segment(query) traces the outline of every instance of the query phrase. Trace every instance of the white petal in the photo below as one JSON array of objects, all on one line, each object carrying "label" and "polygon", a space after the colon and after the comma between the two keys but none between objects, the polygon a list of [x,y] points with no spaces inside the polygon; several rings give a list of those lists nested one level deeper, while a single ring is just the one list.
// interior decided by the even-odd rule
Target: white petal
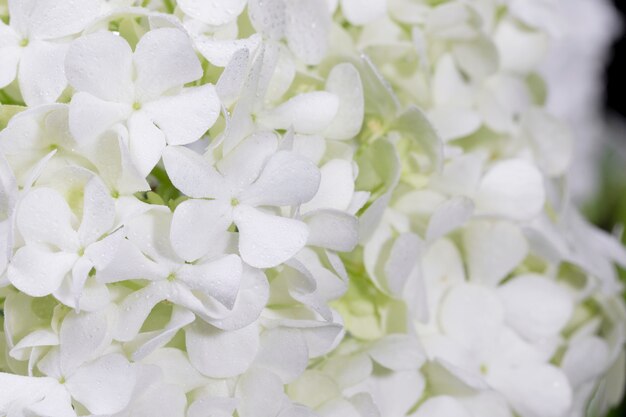
[{"label": "white petal", "polygon": [[109,128],[115,124],[124,120],[130,115],[131,111],[130,105],[104,101],[88,93],[78,92],[72,98],[70,105],[69,119],[70,131],[78,143],[88,143],[95,140]]},{"label": "white petal", "polygon": [[257,325],[253,324],[238,330],[228,331],[222,331],[200,321],[196,321],[186,329],[186,345],[191,363],[204,375],[215,378],[225,378],[238,375],[246,371],[256,356],[259,344],[259,337]]},{"label": "white petal", "polygon": [[248,72],[250,60],[250,51],[245,48],[234,50],[228,62],[224,63],[225,67],[216,84],[215,88],[221,102],[227,108],[233,105],[239,96],[246,80]]},{"label": "white petal", "polygon": [[310,231],[307,243],[309,245],[321,247],[342,252],[350,252],[355,248],[358,242],[358,219],[354,216],[340,211],[332,210],[317,210],[304,216],[303,220],[308,226]]},{"label": "white petal", "polygon": [[220,111],[220,102],[214,86],[209,83],[203,86],[183,89],[179,94],[172,96],[165,96],[147,104],[143,108],[156,126],[164,132],[168,145],[181,145],[188,144],[197,140],[215,123]]},{"label": "white petal", "polygon": [[331,16],[324,1],[315,0],[286,0],[286,11],[287,17],[285,29],[285,35],[289,47],[299,59],[308,65],[315,65],[320,63],[327,53],[331,23]]},{"label": "white petal", "polygon": [[0,89],[5,87],[15,80],[16,74],[17,76],[18,66],[21,56],[21,50],[18,46],[8,47],[4,47],[0,49],[3,57],[2,61],[0,63]]},{"label": "white petal", "polygon": [[128,121],[129,139],[129,147],[133,160],[139,171],[143,176],[147,176],[161,158],[162,153],[166,146],[165,134],[142,112],[137,112],[132,115]]},{"label": "white petal", "polygon": [[543,207],[545,200],[545,194],[543,182],[540,172],[532,165],[524,160],[516,159],[511,159],[495,163],[484,176],[479,186],[476,198],[477,209],[483,213],[503,216],[517,220],[528,220],[537,215]]},{"label": "white petal", "polygon": [[266,277],[263,271],[244,265],[242,278],[238,295],[232,310],[223,318],[205,318],[205,320],[216,327],[225,330],[232,330],[244,327],[256,320],[264,309],[269,298],[269,285]]},{"label": "white petal", "polygon": [[248,5],[248,14],[253,27],[257,32],[262,34],[272,40],[280,40],[284,35],[286,23],[286,6],[284,0],[249,0]]},{"label": "white petal", "polygon": [[92,413],[97,415],[117,413],[125,408],[130,402],[136,380],[136,369],[120,354],[111,354],[102,357],[93,362],[83,366],[67,380],[66,385],[75,400],[82,404]]},{"label": "white petal", "polygon": [[202,68],[188,37],[182,30],[171,28],[163,28],[150,31],[143,36],[137,45],[133,57],[137,74],[135,83],[137,95],[142,103],[154,100],[170,89],[177,87],[181,87],[185,84],[196,80],[202,76]]},{"label": "white petal", "polygon": [[305,338],[297,329],[281,328],[267,329],[261,336],[259,351],[254,364],[270,370],[280,377],[284,384],[292,382],[306,369],[309,359],[308,350]]},{"label": "white petal", "polygon": [[197,291],[216,299],[226,307],[232,309],[239,290],[242,276],[242,266],[241,259],[236,255],[227,255],[219,259],[199,264],[185,265],[176,272],[176,278],[183,282],[193,291]]},{"label": "white petal", "polygon": [[111,337],[106,310],[98,312],[78,314],[72,311],[69,312],[62,322],[59,335],[60,341],[60,366],[64,376],[73,374],[76,369],[86,362],[96,358],[108,347],[111,341]]},{"label": "white petal", "polygon": [[[161,265],[147,258],[138,248],[138,247],[126,239],[120,239],[119,246],[115,245],[117,249],[113,255],[113,259],[104,259],[109,261],[105,267],[100,270],[99,259],[95,264],[97,270],[96,279],[101,283],[111,283],[134,279],[141,279],[154,280],[165,277],[167,273]],[[108,247],[98,247],[94,245],[89,246],[85,254],[90,257],[94,256],[103,255],[109,258]],[[117,242],[112,241],[107,243],[115,244]]]},{"label": "white petal", "polygon": [[310,200],[314,196],[318,189],[320,181],[320,173],[318,168],[309,160],[293,152],[287,151],[280,151],[270,157],[258,178],[254,183],[240,194],[239,199],[243,203],[255,206],[283,206],[298,205]]},{"label": "white petal", "polygon": [[260,368],[253,368],[237,382],[236,395],[241,400],[237,408],[238,415],[242,417],[272,417],[277,415],[282,405],[284,396],[283,389],[283,384],[278,376],[267,370]]},{"label": "white petal", "polygon": [[115,220],[115,204],[106,186],[101,182],[99,178],[95,177],[86,184],[84,191],[83,217],[78,231],[82,244],[88,244],[98,239],[112,228]]},{"label": "white petal", "polygon": [[28,193],[22,200],[17,213],[17,225],[26,242],[43,243],[49,243],[69,251],[78,249],[78,237],[72,226],[72,219],[73,215],[67,203],[59,193],[50,188],[37,188]]},{"label": "white petal", "polygon": [[[201,36],[194,38],[195,45],[199,52],[212,64],[219,67],[226,67],[223,74],[230,70],[236,70],[237,75],[231,72],[227,78],[234,80],[238,80],[236,83],[240,89],[245,81],[248,69],[249,55],[255,53],[259,47],[261,42],[261,35],[256,33],[247,38],[230,40],[222,39],[217,39],[206,36]],[[220,77],[217,86],[221,98],[224,99],[222,92],[226,90],[220,90],[220,84],[225,87]]]},{"label": "white petal", "polygon": [[567,376],[573,388],[578,388],[583,384],[601,375],[606,369],[610,362],[610,355],[608,343],[596,336],[592,336],[571,343],[564,356],[561,365]]},{"label": "white petal", "polygon": [[411,416],[416,417],[472,417],[472,415],[463,407],[459,401],[452,397],[446,396],[437,396],[429,399],[421,405],[416,413]]},{"label": "white petal", "polygon": [[196,198],[227,198],[229,193],[222,177],[208,161],[198,154],[189,149],[182,147],[168,146],[163,153],[163,161],[167,172],[170,179],[175,186],[186,195]]},{"label": "white petal", "polygon": [[187,200],[178,205],[173,215],[170,235],[172,247],[179,257],[187,261],[194,261],[204,256],[215,243],[216,239],[225,234],[228,228],[232,223],[232,207],[226,203],[219,200]]},{"label": "white petal", "polygon": [[322,208],[341,210],[346,210],[349,206],[353,198],[355,186],[355,181],[352,162],[342,159],[332,159],[323,165],[320,170],[321,178],[317,192],[313,198],[301,206],[301,212],[307,212]]},{"label": "white petal", "polygon": [[66,54],[68,48],[67,44],[59,44],[40,41],[34,41],[29,44],[28,47],[23,50],[18,71],[18,77],[21,94],[26,104],[32,106],[39,104],[52,103],[56,101],[67,85],[64,68],[64,62]]},{"label": "white petal", "polygon": [[418,340],[414,337],[402,334],[390,334],[384,338],[376,341],[368,351],[373,360],[388,369],[397,371],[402,370],[413,370],[421,368],[426,359],[426,355]]},{"label": "white petal", "polygon": [[239,144],[221,160],[217,163],[217,167],[233,190],[239,191],[244,189],[254,182],[258,178],[260,173],[270,157],[278,150],[278,139],[275,133],[269,132],[257,132],[248,137]]},{"label": "white petal", "polygon": [[220,397],[202,397],[195,400],[189,407],[187,411],[187,417],[205,417],[207,414],[213,417],[231,417],[234,413],[238,402],[236,398]]},{"label": "white petal", "polygon": [[187,403],[187,399],[183,390],[178,386],[162,384],[153,384],[142,396],[134,401],[131,415],[134,417],[184,417]]},{"label": "white petal", "polygon": [[132,99],[133,87],[132,81],[133,65],[131,48],[124,38],[107,31],[100,31],[79,38],[70,45],[65,62],[65,71],[69,83],[79,92],[86,92],[102,100],[123,103],[130,103]]},{"label": "white petal", "polygon": [[134,361],[140,361],[158,349],[161,348],[174,338],[178,331],[184,328],[194,321],[196,317],[194,313],[184,308],[175,306],[172,311],[172,314],[168,323],[162,330],[153,331],[148,333],[147,337],[138,336],[133,342],[139,341],[139,346],[133,352],[131,358]]},{"label": "white petal", "polygon": [[34,297],[39,297],[51,294],[61,285],[61,281],[72,268],[78,257],[77,255],[68,253],[60,252],[53,253],[36,245],[29,245],[19,249],[12,259],[8,269],[8,279],[17,289],[25,293]]},{"label": "white petal", "polygon": [[28,25],[30,29],[30,34],[33,38],[46,39],[61,38],[82,31],[86,25],[99,16],[101,4],[98,0],[87,0],[78,2],[68,1],[40,0],[35,2],[28,19]]},{"label": "white petal", "polygon": [[494,290],[482,286],[467,284],[461,284],[451,289],[446,296],[441,307],[440,319],[441,325],[445,333],[457,340],[467,348],[483,351],[490,349],[496,342],[504,322],[504,314],[503,307]]},{"label": "white petal", "polygon": [[469,276],[472,281],[495,286],[520,263],[524,260],[528,252],[528,244],[521,230],[518,226],[507,222],[473,221],[463,229],[463,245],[466,252]]},{"label": "white petal", "polygon": [[[49,394],[54,394],[55,387],[59,386],[58,382],[52,378],[43,377],[41,378],[16,375],[2,372],[0,375],[0,386],[2,390],[2,396],[0,396],[0,413],[5,415],[10,410],[16,411],[15,408],[23,407],[42,400]],[[69,417],[69,414],[45,414],[56,417]],[[14,414],[8,414],[18,416],[25,415],[18,411]],[[65,398],[68,407],[70,398]],[[48,412],[60,411],[58,409],[53,411],[49,410]]]},{"label": "white petal", "polygon": [[564,373],[556,367],[546,364],[538,364],[536,365],[529,365],[517,368],[498,368],[493,370],[489,378],[490,384],[505,395],[513,408],[520,417],[562,417],[566,415],[572,404],[572,390]]},{"label": "white petal", "polygon": [[419,257],[422,252],[424,245],[419,236],[413,233],[408,232],[402,234],[395,239],[389,251],[389,256],[384,265],[384,273],[389,291],[395,296],[401,297],[407,281],[410,277],[413,270],[416,266]]},{"label": "white petal", "polygon": [[364,115],[364,99],[362,82],[358,71],[351,63],[344,63],[338,65],[333,68],[328,76],[326,83],[326,90],[331,93],[335,94],[339,99],[339,105],[337,114],[327,129],[325,136],[330,139],[346,140],[352,138],[358,134],[362,126]]},{"label": "white petal", "polygon": [[467,136],[473,133],[479,129],[482,123],[480,115],[476,112],[469,109],[460,108],[449,106],[444,106],[433,109],[428,112],[429,119],[440,136],[442,140],[446,142]]},{"label": "white petal", "polygon": [[556,118],[545,111],[537,109],[530,109],[523,117],[521,122],[532,147],[537,161],[543,172],[550,176],[556,176],[564,174],[569,167],[573,156],[573,139],[569,128]]},{"label": "white petal", "polygon": [[563,329],[571,317],[574,307],[574,299],[564,288],[546,278],[539,275],[530,274],[515,277],[498,288],[498,292],[504,304],[507,323],[523,337],[530,341],[536,341],[557,336]]},{"label": "white petal", "polygon": [[167,289],[162,283],[153,283],[145,287],[132,293],[126,297],[120,306],[120,311],[117,328],[115,334],[115,339],[122,341],[130,341],[137,335],[144,322],[156,304],[167,298]]},{"label": "white petal", "polygon": [[439,206],[433,214],[428,223],[426,235],[428,241],[434,241],[461,226],[471,217],[474,206],[471,200],[465,197],[457,197],[446,201]]},{"label": "white petal", "polygon": [[238,15],[242,12],[246,4],[246,0],[179,0],[178,5],[184,13],[192,17],[210,25],[217,26],[223,25],[236,19]]},{"label": "white petal", "polygon": [[288,260],[304,247],[308,238],[308,228],[302,221],[267,214],[248,206],[240,205],[234,209],[234,220],[239,229],[239,248],[242,259],[251,266],[259,268],[267,268],[276,266]]},{"label": "white petal", "polygon": [[289,129],[291,126],[296,132],[306,134],[311,134],[323,132],[331,123],[337,114],[339,107],[339,100],[336,95],[328,92],[320,91],[314,91],[316,92],[304,93],[297,95],[286,102],[271,110],[265,112],[258,115],[257,119],[258,123],[277,129]]},{"label": "white petal", "polygon": [[155,365],[160,369],[163,375],[163,382],[167,384],[179,386],[186,392],[202,387],[206,386],[208,381],[196,370],[192,366],[186,353],[176,348],[166,347],[157,350],[143,360],[143,363]]}]

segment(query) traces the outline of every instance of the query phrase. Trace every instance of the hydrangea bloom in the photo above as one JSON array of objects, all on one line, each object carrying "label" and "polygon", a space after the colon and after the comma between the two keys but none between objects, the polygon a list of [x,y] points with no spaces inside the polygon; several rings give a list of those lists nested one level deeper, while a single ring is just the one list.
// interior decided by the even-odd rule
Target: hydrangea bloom
[{"label": "hydrangea bloom", "polygon": [[626,252],[614,237],[589,225],[571,204],[566,185],[574,147],[568,126],[545,108],[548,86],[538,73],[557,30],[559,0],[371,0],[247,0],[107,1],[0,0],[0,323],[0,416],[303,417],[560,417],[600,415],[620,401],[624,390],[626,313],[617,267],[626,267]]}]

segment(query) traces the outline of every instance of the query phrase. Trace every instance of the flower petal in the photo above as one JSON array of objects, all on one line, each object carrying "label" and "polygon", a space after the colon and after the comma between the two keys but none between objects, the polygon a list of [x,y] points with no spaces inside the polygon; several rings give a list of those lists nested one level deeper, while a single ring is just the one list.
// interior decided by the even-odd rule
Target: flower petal
[{"label": "flower petal", "polygon": [[198,291],[208,296],[215,298],[227,308],[232,309],[240,287],[242,272],[242,266],[241,259],[236,255],[227,255],[219,259],[199,264],[185,265],[176,272],[176,278],[183,282],[193,291]]},{"label": "flower petal", "polygon": [[307,242],[308,245],[321,247],[342,252],[350,252],[355,248],[358,242],[358,221],[356,217],[341,211],[333,210],[318,210],[307,214],[302,218],[309,228],[309,236]]},{"label": "flower petal", "polygon": [[497,215],[518,220],[528,220],[537,215],[543,207],[545,200],[545,192],[542,177],[538,169],[528,162],[520,159],[501,160],[494,164],[483,177],[479,186],[476,197],[477,210],[486,214]]},{"label": "flower petal", "polygon": [[326,2],[315,0],[288,0],[285,2],[287,18],[285,29],[285,35],[289,47],[298,58],[308,65],[312,65],[319,64],[326,55],[329,45],[329,35],[331,24],[331,17],[327,7]]},{"label": "flower petal", "polygon": [[28,26],[30,30],[29,35],[38,39],[51,39],[64,37],[82,31],[86,26],[100,14],[101,2],[98,0],[86,0],[78,2],[68,1],[44,0],[38,0],[34,4],[28,17]]},{"label": "flower petal", "polygon": [[113,102],[108,102],[88,93],[80,92],[74,94],[70,103],[69,120],[70,131],[78,143],[87,143],[92,142],[99,137],[108,129],[115,124],[124,120],[131,114],[131,107],[127,104],[121,104]]},{"label": "flower petal", "polygon": [[369,0],[366,4],[358,0],[341,0],[341,5],[342,11],[345,17],[351,24],[359,26],[373,21],[384,16],[387,11],[387,0]]},{"label": "flower petal", "polygon": [[204,375],[215,378],[227,378],[241,374],[247,370],[253,361],[258,351],[259,342],[258,325],[254,323],[241,329],[230,331],[222,331],[201,321],[196,321],[186,329],[186,345],[191,363]]},{"label": "flower petal", "polygon": [[183,31],[173,28],[163,28],[150,31],[143,36],[137,45],[133,57],[137,74],[135,83],[137,96],[142,103],[146,103],[155,99],[172,88],[181,87],[185,84],[200,78],[203,73],[200,62],[193,49],[189,38]]},{"label": "flower petal", "polygon": [[186,14],[207,24],[214,26],[219,26],[233,21],[241,14],[246,4],[246,0],[179,0],[177,3],[181,10]]},{"label": "flower petal", "polygon": [[240,400],[237,409],[238,415],[242,417],[272,417],[277,415],[282,405],[285,396],[282,382],[279,377],[270,371],[262,368],[254,368],[248,372],[238,381],[236,389],[236,395]]},{"label": "flower petal", "polygon": [[353,167],[351,162],[343,159],[332,159],[323,165],[320,170],[321,177],[319,186],[316,193],[312,199],[301,206],[301,212],[306,212],[318,209],[326,209],[347,210],[353,198],[355,186],[355,181]]},{"label": "flower petal", "polygon": [[129,147],[133,160],[139,171],[145,178],[161,158],[162,153],[166,146],[166,141],[164,133],[151,121],[145,113],[141,112],[137,112],[132,115],[128,121],[129,139]]},{"label": "flower petal", "polygon": [[112,228],[115,220],[115,204],[108,190],[98,177],[95,177],[86,184],[84,191],[83,216],[78,232],[81,242],[85,245],[94,242],[107,232]]},{"label": "flower petal", "polygon": [[339,105],[337,114],[326,130],[325,136],[330,139],[345,140],[350,139],[357,135],[361,129],[364,116],[364,96],[362,82],[358,71],[351,63],[342,63],[334,67],[328,76],[326,83],[326,90],[331,93],[335,94],[339,99]]},{"label": "flower petal", "polygon": [[69,45],[40,41],[33,41],[23,50],[18,71],[18,76],[20,91],[25,103],[30,106],[47,103],[54,103],[65,89],[67,85],[64,68],[64,62],[66,54]]},{"label": "flower petal", "polygon": [[569,383],[563,371],[550,364],[529,364],[522,367],[510,368],[496,368],[490,371],[489,382],[497,390],[504,394],[512,407],[520,417],[560,417],[566,415],[572,404],[573,394]]},{"label": "flower petal", "polygon": [[98,415],[114,414],[122,410],[129,404],[137,378],[135,369],[121,354],[111,354],[102,357],[78,369],[72,376],[67,379],[66,386],[74,399],[86,407],[90,413]]},{"label": "flower petal", "polygon": [[289,129],[291,126],[298,133],[308,134],[321,133],[328,127],[336,116],[339,108],[339,98],[334,94],[323,91],[316,91],[314,92],[304,93],[294,96],[284,103],[273,109],[259,114],[257,118],[258,123],[277,129]]},{"label": "flower petal", "polygon": [[216,121],[220,111],[220,101],[213,85],[207,84],[202,86],[184,89],[176,95],[162,97],[155,101],[146,104],[143,109],[158,128],[164,132],[168,145],[184,145],[198,140]]},{"label": "flower petal", "polygon": [[232,207],[228,204],[219,200],[187,200],[178,205],[173,215],[170,236],[172,247],[179,257],[187,261],[194,261],[205,255],[215,243],[219,236],[225,235],[228,228],[232,223]]},{"label": "flower petal", "polygon": [[462,236],[464,249],[467,256],[468,271],[470,280],[474,282],[495,286],[525,258],[528,252],[528,244],[520,228],[508,222],[500,221],[473,221],[464,228]]},{"label": "flower petal", "polygon": [[69,83],[79,92],[85,92],[105,101],[124,103],[130,103],[133,99],[132,95],[133,89],[132,79],[133,67],[131,47],[123,38],[107,31],[100,31],[95,33],[80,37],[70,45],[65,62],[65,72]]},{"label": "flower petal", "polygon": [[306,368],[309,360],[308,350],[306,340],[302,334],[296,329],[280,328],[268,329],[261,335],[259,351],[254,364],[270,370],[280,377],[283,383],[287,384],[299,377]]},{"label": "flower petal", "polygon": [[118,324],[115,334],[115,339],[122,341],[130,341],[138,334],[144,322],[156,304],[167,298],[167,289],[165,285],[160,282],[152,283],[145,287],[128,295],[121,303]]},{"label": "flower petal", "polygon": [[461,404],[457,399],[449,396],[436,396],[429,399],[422,404],[413,416],[416,417],[473,417]]},{"label": "flower petal", "polygon": [[71,375],[83,364],[100,356],[105,349],[109,347],[111,340],[111,334],[106,310],[102,310],[98,312],[88,313],[78,313],[70,311],[64,319],[61,325],[59,337],[60,339],[60,367],[63,375]]},{"label": "flower petal", "polygon": [[257,180],[240,194],[239,199],[242,203],[254,206],[283,206],[298,205],[310,200],[314,196],[318,189],[320,181],[320,173],[318,168],[308,159],[293,152],[287,151],[279,151],[268,160]]},{"label": "flower petal", "polygon": [[426,234],[427,240],[431,242],[449,233],[462,225],[471,217],[474,207],[473,203],[469,198],[463,197],[455,197],[446,201],[439,206],[433,214],[428,223]]},{"label": "flower petal", "polygon": [[[22,54],[20,48],[16,46],[8,46],[1,49],[3,58],[0,64],[0,89],[5,87],[15,80],[18,70],[18,65]],[[2,24],[4,23],[0,23],[0,29]]]},{"label": "flower petal", "polygon": [[496,343],[498,335],[504,323],[504,312],[503,307],[494,290],[477,285],[467,284],[462,284],[454,287],[449,291],[442,303],[440,317],[440,322],[445,333],[455,339],[468,349],[474,349],[480,352],[488,351]]},{"label": "flower petal", "polygon": [[245,205],[238,205],[234,211],[234,220],[239,229],[239,249],[242,259],[251,266],[259,268],[267,268],[276,266],[291,258],[306,244],[309,232],[306,224],[298,220],[271,215]]},{"label": "flower petal", "polygon": [[18,250],[12,259],[8,269],[8,279],[17,289],[33,297],[40,297],[48,295],[52,293],[59,288],[63,279],[72,268],[79,255],[61,252],[53,253],[37,245],[32,244],[23,247]]},{"label": "flower petal", "polygon": [[229,192],[223,179],[210,162],[192,150],[182,147],[168,146],[163,153],[163,161],[167,172],[172,183],[181,191],[188,196],[195,198],[229,198]]},{"label": "flower petal", "polygon": [[523,337],[532,342],[538,342],[544,339],[555,337],[560,333],[571,318],[574,308],[574,300],[567,290],[545,277],[533,274],[528,274],[515,277],[498,288],[498,293],[504,303],[506,322]]}]

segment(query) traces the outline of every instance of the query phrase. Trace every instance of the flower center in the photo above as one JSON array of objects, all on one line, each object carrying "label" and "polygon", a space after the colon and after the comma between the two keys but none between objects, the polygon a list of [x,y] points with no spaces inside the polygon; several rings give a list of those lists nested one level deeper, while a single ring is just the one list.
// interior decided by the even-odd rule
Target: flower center
[{"label": "flower center", "polygon": [[132,108],[133,106],[133,109],[137,111],[141,109],[142,106],[140,102],[134,102]]},{"label": "flower center", "polygon": [[19,44],[20,47],[24,47],[28,46],[29,42],[29,40],[27,39],[22,39]]},{"label": "flower center", "polygon": [[231,201],[231,206],[235,207],[236,206],[240,204],[239,200],[236,198],[232,198]]}]

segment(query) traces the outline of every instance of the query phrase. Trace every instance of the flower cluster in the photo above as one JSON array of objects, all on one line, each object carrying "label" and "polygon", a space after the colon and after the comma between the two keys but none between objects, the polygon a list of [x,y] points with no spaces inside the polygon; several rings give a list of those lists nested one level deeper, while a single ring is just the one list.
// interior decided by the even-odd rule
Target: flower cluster
[{"label": "flower cluster", "polygon": [[573,417],[604,412],[621,399],[624,384],[626,317],[616,265],[626,266],[626,252],[612,236],[589,226],[568,199],[567,179],[573,149],[568,128],[543,108],[549,88],[536,72],[558,27],[557,0],[0,0],[0,324],[0,416],[223,417]]}]

